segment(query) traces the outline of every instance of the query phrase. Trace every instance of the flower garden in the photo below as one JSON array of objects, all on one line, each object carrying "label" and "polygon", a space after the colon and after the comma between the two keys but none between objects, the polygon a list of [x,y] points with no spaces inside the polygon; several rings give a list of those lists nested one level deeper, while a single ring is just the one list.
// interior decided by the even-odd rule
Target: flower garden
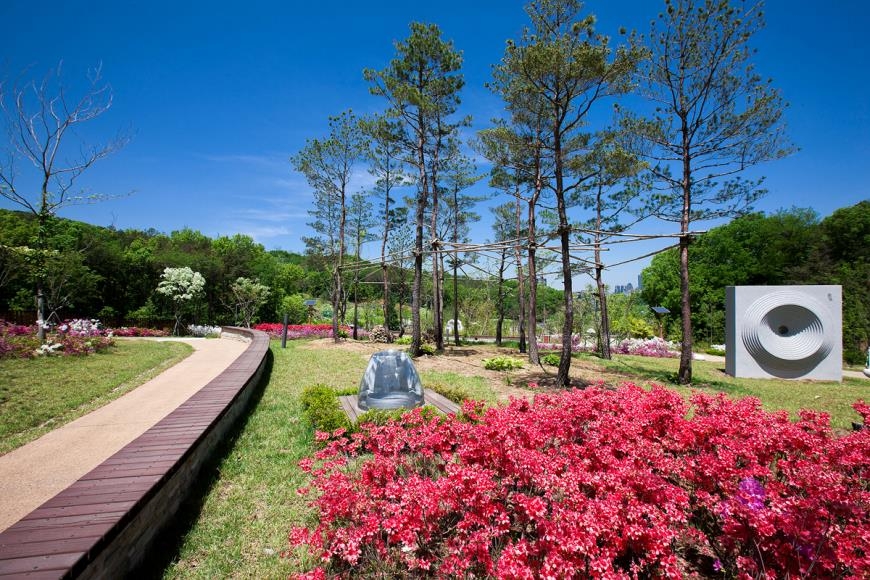
[{"label": "flower garden", "polygon": [[[312,495],[320,518],[316,527],[295,527],[290,534],[290,547],[310,550],[322,564],[301,578],[364,577],[636,578],[641,577],[866,578],[870,571],[870,430],[861,430],[839,438],[832,433],[825,414],[806,412],[793,424],[785,413],[764,413],[758,400],[696,394],[690,401],[660,386],[648,391],[627,383],[616,389],[599,386],[483,410],[479,404],[466,403],[462,417],[433,418],[415,409],[393,424],[366,427],[350,436],[343,430],[316,435],[325,447],[299,464],[313,482],[298,492]],[[870,407],[859,402],[854,407],[867,420]]]},{"label": "flower garden", "polygon": [[[465,401],[461,415],[444,417],[419,409],[392,420],[314,434],[314,451],[303,451],[298,467],[285,466],[280,476],[294,482],[308,517],[273,522],[288,538],[281,555],[298,578],[355,577],[640,578],[655,577],[742,578],[864,578],[870,574],[870,429],[846,433],[832,429],[827,414],[807,410],[793,423],[786,412],[765,412],[758,399],[696,393],[689,398],[659,385],[648,390],[627,382],[616,388],[602,383],[588,388],[554,393],[530,382],[531,398],[485,408],[481,402]],[[106,350],[117,336],[160,336],[166,333],[138,328],[107,329],[94,320],[71,320],[52,328],[40,349],[35,327],[0,323],[0,358],[87,354]],[[674,357],[673,345],[656,339],[624,341],[614,348],[615,353],[665,359]],[[290,340],[332,338],[330,324],[288,326]],[[483,361],[484,367],[503,371],[513,359],[499,354]],[[280,339],[284,325],[266,322],[255,327]],[[190,335],[211,336],[216,327],[188,327]],[[859,400],[853,407],[866,423],[870,407]]]},{"label": "flower garden", "polygon": [[[326,338],[332,338],[332,324],[302,324],[300,325],[288,325],[287,330],[287,338],[291,340],[303,339]],[[254,328],[267,333],[274,338],[281,338],[283,333],[283,324],[279,323],[262,323],[254,325]],[[345,326],[341,326],[340,331],[349,332],[349,328]]]},{"label": "flower garden", "polygon": [[32,358],[51,355],[78,356],[102,352],[114,345],[113,337],[132,337],[165,336],[166,332],[146,328],[128,327],[113,329],[104,328],[98,320],[76,319],[65,321],[58,325],[47,328],[45,342],[37,338],[37,325],[17,325],[0,320],[0,358]]}]

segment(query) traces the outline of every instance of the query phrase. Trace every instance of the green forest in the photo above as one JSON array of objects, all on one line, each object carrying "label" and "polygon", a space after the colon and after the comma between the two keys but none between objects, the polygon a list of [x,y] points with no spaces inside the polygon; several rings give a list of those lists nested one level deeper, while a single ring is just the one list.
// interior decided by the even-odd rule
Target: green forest
[{"label": "green forest", "polygon": [[[321,256],[266,249],[246,235],[212,238],[190,229],[171,232],[119,230],[58,218],[51,222],[52,247],[60,248],[46,263],[47,301],[55,322],[71,318],[97,318],[110,325],[170,326],[173,316],[170,300],[156,291],[165,268],[189,267],[206,278],[202,299],[192,302],[185,314],[187,322],[203,324],[241,324],[234,307],[233,282],[242,277],[258,281],[270,289],[254,320],[277,322],[287,313],[292,324],[309,321],[305,299],[318,299],[317,323],[330,319],[331,264]],[[821,219],[813,210],[793,208],[771,214],[751,213],[701,235],[690,245],[693,328],[701,344],[723,344],[725,319],[724,298],[727,285],[842,284],[844,355],[848,362],[862,363],[870,337],[870,201],[865,201]],[[613,338],[647,337],[659,331],[649,305],[663,305],[673,313],[666,320],[667,338],[679,342],[679,274],[677,248],[657,254],[642,274],[642,291],[631,295],[609,295]],[[36,218],[23,212],[0,210],[0,317],[30,324],[35,318],[33,267],[26,250],[36,237]],[[460,276],[457,281],[458,307],[468,336],[496,334],[498,321],[502,319],[504,336],[515,334],[519,308],[516,280],[494,273],[473,278]],[[341,320],[367,328],[383,323],[381,264],[361,260],[348,280]],[[537,301],[539,334],[558,334],[562,323],[562,291],[539,285]],[[591,285],[577,294],[574,333],[595,336],[601,324],[596,289]],[[399,328],[399,308],[408,324],[411,271],[393,266],[389,269],[392,327]],[[445,311],[453,313],[454,292],[450,278],[445,286]],[[431,285],[425,289],[424,304],[431,304]]]},{"label": "green forest", "polygon": [[[678,383],[690,384],[693,343],[722,343],[724,286],[741,284],[836,283],[844,285],[844,350],[849,361],[861,359],[868,342],[867,201],[822,219],[810,210],[785,210],[770,216],[748,213],[766,193],[762,178],[742,176],[748,168],[793,154],[782,114],[787,104],[775,86],[754,71],[750,40],[764,25],[763,11],[742,14],[728,3],[685,4],[668,2],[646,37],[624,31],[614,38],[595,30],[596,19],[575,0],[547,0],[526,5],[529,22],[521,36],[508,42],[487,86],[502,100],[504,115],[469,138],[471,120],[462,107],[463,54],[436,24],[411,22],[407,38],[394,42],[395,58],[361,71],[379,112],[358,116],[349,108],[329,118],[327,133],[311,138],[287,160],[312,195],[304,255],[268,250],[244,234],[212,239],[197,231],[116,231],[60,219],[61,208],[107,200],[111,196],[82,194],[75,181],[94,163],[127,145],[127,136],[81,151],[79,161],[64,159],[70,127],[100,116],[111,104],[111,87],[96,83],[78,104],[60,114],[51,106],[63,92],[58,70],[43,81],[11,90],[9,163],[0,165],[0,194],[27,212],[0,214],[0,307],[14,320],[36,309],[36,320],[51,322],[80,315],[136,324],[195,323],[248,325],[256,321],[329,319],[336,341],[340,324],[368,327],[378,323],[411,337],[410,353],[419,355],[424,339],[443,351],[448,320],[463,318],[467,334],[519,335],[520,350],[538,364],[537,335],[554,334],[561,349],[557,383],[568,387],[574,337],[594,337],[601,356],[608,359],[614,338],[651,335],[665,322],[669,338],[681,341]],[[644,274],[641,296],[610,297],[603,277],[612,245],[666,237],[675,248],[655,257]],[[492,241],[471,240],[471,224],[482,220],[476,211],[485,197],[492,202]],[[14,180],[23,160],[41,177],[41,192]],[[672,233],[647,234],[646,220],[674,224]],[[592,121],[590,110],[613,109],[612,121]],[[668,307],[671,318],[659,322],[649,311],[652,305]],[[546,287],[545,272],[561,281],[563,292]],[[489,188],[480,196],[468,192],[485,177]],[[378,244],[374,259],[363,260],[365,244]],[[359,191],[360,168],[369,173],[369,187]],[[696,223],[727,223],[704,234]],[[482,175],[476,164],[483,158],[490,169]],[[575,287],[575,278],[589,281],[587,287]]]},{"label": "green forest", "polygon": [[[741,217],[698,237],[689,249],[692,308],[692,326],[699,340],[717,343],[724,342],[725,304],[725,286],[736,285],[832,284],[843,286],[843,336],[844,358],[855,365],[865,361],[870,335],[870,201],[863,201],[853,206],[840,209],[822,220],[812,209],[781,210],[771,215],[754,213]],[[670,250],[656,256],[642,274],[642,297],[648,304],[661,304],[675,313],[680,311],[678,251]]]},{"label": "green forest", "polygon": [[[255,321],[281,321],[286,312],[292,325],[307,322],[309,313],[304,300],[318,299],[314,323],[330,319],[331,263],[315,253],[298,254],[265,248],[246,235],[212,238],[189,228],[165,234],[154,230],[118,230],[55,217],[51,222],[50,243],[54,249],[44,267],[48,319],[53,323],[72,318],[96,318],[112,326],[127,325],[170,326],[173,317],[171,300],[156,291],[165,268],[191,268],[206,280],[201,298],[191,303],[185,313],[186,322],[200,324],[240,324],[231,285],[240,278],[255,280],[269,289],[265,301],[256,311]],[[35,321],[35,261],[29,256],[37,234],[37,220],[31,214],[0,209],[0,318],[30,324]],[[367,328],[383,323],[380,264],[361,261],[348,280],[340,315],[343,323],[354,323],[354,304],[359,327]],[[460,276],[458,286],[460,311],[482,321],[477,329],[480,334],[495,333],[485,322],[497,317],[496,304],[499,292],[498,281]],[[389,268],[392,327],[397,328],[400,311],[409,316],[409,272],[399,267]],[[543,286],[539,292],[539,308],[545,318],[556,319],[563,292]],[[516,281],[504,280],[502,286],[503,302],[502,315],[509,320],[517,318]],[[446,303],[452,312],[454,292],[451,283],[446,293]]]}]

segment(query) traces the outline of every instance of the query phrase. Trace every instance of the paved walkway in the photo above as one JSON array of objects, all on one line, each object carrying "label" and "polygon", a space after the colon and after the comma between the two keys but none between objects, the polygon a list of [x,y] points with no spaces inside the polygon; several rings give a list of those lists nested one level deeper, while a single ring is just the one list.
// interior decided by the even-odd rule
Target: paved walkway
[{"label": "paved walkway", "polygon": [[194,347],[195,351],[184,360],[130,392],[100,408],[47,434],[40,438],[0,457],[0,531],[4,530],[87,473],[151,427],[217,376],[247,348],[247,343],[238,339],[225,338],[221,339],[181,339]]},{"label": "paved walkway", "polygon": [[[724,363],[727,359],[723,356],[697,353],[693,353],[693,358],[696,360],[704,360],[712,362],[720,362]],[[855,371],[844,369],[842,373],[844,377],[861,378],[870,380],[868,376],[861,371]]]}]

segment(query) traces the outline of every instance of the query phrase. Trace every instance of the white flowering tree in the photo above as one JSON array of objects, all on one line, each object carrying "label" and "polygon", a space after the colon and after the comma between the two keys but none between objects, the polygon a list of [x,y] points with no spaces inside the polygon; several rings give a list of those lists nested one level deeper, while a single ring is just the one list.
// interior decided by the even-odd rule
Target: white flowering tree
[{"label": "white flowering tree", "polygon": [[181,322],[185,307],[189,305],[202,294],[205,284],[205,279],[199,272],[195,272],[189,267],[174,268],[166,267],[157,288],[157,292],[166,296],[172,301],[175,320],[175,325],[173,331],[175,335],[179,334],[182,327]]},{"label": "white flowering tree", "polygon": [[246,328],[250,328],[252,320],[261,306],[266,303],[270,294],[270,288],[260,283],[258,279],[251,279],[243,277],[239,277],[231,286],[231,290],[234,302],[234,313],[237,321],[243,324]]}]

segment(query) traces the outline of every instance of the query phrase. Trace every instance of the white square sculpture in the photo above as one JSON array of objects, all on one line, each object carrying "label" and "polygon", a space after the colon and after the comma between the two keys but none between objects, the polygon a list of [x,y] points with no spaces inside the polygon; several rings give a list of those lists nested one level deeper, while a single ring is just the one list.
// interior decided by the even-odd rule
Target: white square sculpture
[{"label": "white square sculpture", "polygon": [[735,377],[805,379],[842,381],[842,287],[837,285],[797,285],[793,286],[726,286],[726,373]]}]

